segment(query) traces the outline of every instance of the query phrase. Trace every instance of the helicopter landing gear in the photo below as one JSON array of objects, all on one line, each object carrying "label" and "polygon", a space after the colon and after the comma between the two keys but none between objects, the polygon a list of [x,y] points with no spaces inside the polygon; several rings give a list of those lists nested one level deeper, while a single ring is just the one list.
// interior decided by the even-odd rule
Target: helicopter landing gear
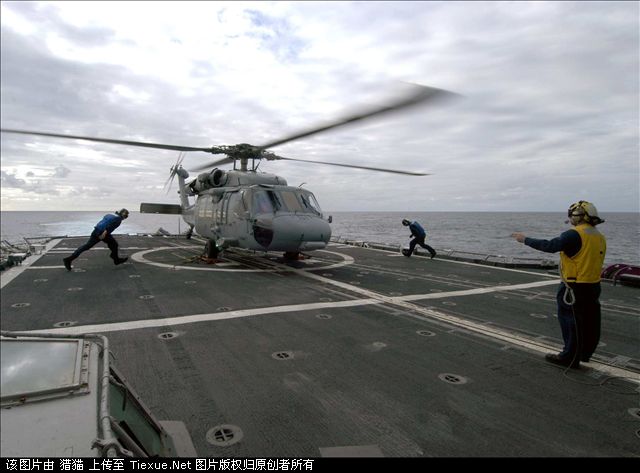
[{"label": "helicopter landing gear", "polygon": [[213,240],[209,239],[206,244],[205,246],[205,250],[204,255],[206,258],[216,260],[220,251],[217,246],[215,240]]},{"label": "helicopter landing gear", "polygon": [[305,255],[299,252],[285,252],[283,256],[284,260],[287,261],[299,261],[304,260],[310,258],[310,256]]}]

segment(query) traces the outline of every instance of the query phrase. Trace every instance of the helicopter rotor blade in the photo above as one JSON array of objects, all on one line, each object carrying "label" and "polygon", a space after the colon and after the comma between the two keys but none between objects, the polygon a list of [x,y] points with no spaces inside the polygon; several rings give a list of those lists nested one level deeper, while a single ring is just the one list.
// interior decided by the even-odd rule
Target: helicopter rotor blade
[{"label": "helicopter rotor blade", "polygon": [[351,123],[398,110],[416,104],[429,101],[433,102],[444,99],[449,98],[459,97],[459,94],[442,89],[412,84],[414,88],[411,94],[399,100],[391,102],[381,106],[348,116],[337,121],[320,127],[309,129],[265,144],[259,147],[263,149],[271,148],[289,142],[316,134]]},{"label": "helicopter rotor blade", "polygon": [[226,150],[216,147],[204,148],[173,145],[145,142],[101,138],[85,136],[61,134],[33,131],[10,129],[1,128],[0,132],[50,137],[58,138],[73,139],[105,143],[125,145],[179,151],[201,151],[216,154],[223,154]]},{"label": "helicopter rotor blade", "polygon": [[201,165],[192,169],[191,171],[194,172],[202,171],[206,169],[214,167],[220,165],[234,163],[235,159],[227,157],[216,161],[210,162],[204,165]]},{"label": "helicopter rotor blade", "polygon": [[275,155],[273,155],[266,159],[275,160],[284,160],[301,162],[317,164],[321,164],[345,167],[368,170],[372,171],[383,172],[407,175],[420,176],[426,176],[432,174],[424,173],[391,169],[385,168],[381,168],[347,164],[318,161],[303,160],[291,158],[287,158]]},{"label": "helicopter rotor blade", "polygon": [[171,167],[170,171],[170,175],[166,182],[165,181],[164,189],[166,189],[166,194],[169,194],[178,169],[181,165],[182,161],[184,160],[185,154],[184,152],[180,152],[177,160],[175,165]]}]

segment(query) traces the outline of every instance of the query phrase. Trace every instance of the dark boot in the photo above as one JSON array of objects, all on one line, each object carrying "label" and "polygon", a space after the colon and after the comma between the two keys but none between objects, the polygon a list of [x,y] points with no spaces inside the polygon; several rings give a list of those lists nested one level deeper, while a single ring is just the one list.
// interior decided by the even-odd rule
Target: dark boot
[{"label": "dark boot", "polygon": [[70,257],[63,258],[64,267],[68,270],[66,271],[71,271],[71,263],[72,259],[71,257]]},{"label": "dark boot", "polygon": [[114,263],[115,265],[119,265],[126,262],[128,259],[128,257],[121,258],[117,257],[115,258],[114,259]]},{"label": "dark boot", "polygon": [[570,359],[570,357],[562,357],[556,354],[545,354],[545,360],[550,363],[558,365],[567,367],[568,366],[573,369],[580,369],[580,362],[578,359],[574,360]]},{"label": "dark boot", "polygon": [[431,259],[433,259],[436,255],[437,254],[434,250],[431,254]]}]

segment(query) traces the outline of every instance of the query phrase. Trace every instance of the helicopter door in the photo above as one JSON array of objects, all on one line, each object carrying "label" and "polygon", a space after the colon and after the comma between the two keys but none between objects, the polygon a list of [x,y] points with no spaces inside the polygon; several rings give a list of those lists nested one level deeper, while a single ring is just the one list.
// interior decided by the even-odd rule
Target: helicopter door
[{"label": "helicopter door", "polygon": [[224,239],[237,242],[245,239],[248,232],[248,217],[243,200],[243,192],[237,191],[236,192],[226,193],[220,205],[221,213],[220,225],[223,229]]},{"label": "helicopter door", "polygon": [[196,212],[195,216],[196,230],[198,234],[208,238],[212,238],[212,224],[215,215],[214,210],[215,203],[213,201],[209,196],[202,196],[197,200],[196,207]]}]

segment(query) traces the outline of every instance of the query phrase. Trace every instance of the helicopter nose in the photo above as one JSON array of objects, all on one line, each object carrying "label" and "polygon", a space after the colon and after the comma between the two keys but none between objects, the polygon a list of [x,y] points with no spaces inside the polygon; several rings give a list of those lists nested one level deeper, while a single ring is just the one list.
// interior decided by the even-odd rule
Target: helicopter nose
[{"label": "helicopter nose", "polygon": [[273,238],[269,249],[277,251],[291,251],[291,252],[316,250],[325,248],[331,236],[331,227],[326,221],[318,217],[307,215],[283,215],[277,216],[273,219]]}]

